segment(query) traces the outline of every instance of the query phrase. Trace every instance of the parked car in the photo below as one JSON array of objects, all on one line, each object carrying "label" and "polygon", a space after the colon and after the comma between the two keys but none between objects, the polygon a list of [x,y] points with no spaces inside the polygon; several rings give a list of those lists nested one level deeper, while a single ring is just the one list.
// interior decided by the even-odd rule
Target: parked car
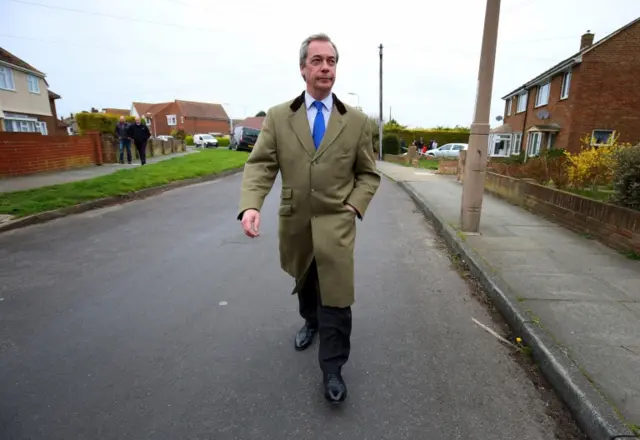
[{"label": "parked car", "polygon": [[166,135],[160,135],[156,137],[158,138],[157,139],[164,141],[168,141],[174,138],[172,137],[174,136]]},{"label": "parked car", "polygon": [[426,153],[427,156],[442,158],[458,158],[460,151],[468,149],[468,144],[456,143],[449,143],[432,150],[428,150]]},{"label": "parked car", "polygon": [[193,137],[195,148],[217,148],[218,144],[218,140],[210,134],[195,134]]},{"label": "parked car", "polygon": [[248,127],[236,126],[230,140],[229,149],[240,151],[244,150],[247,151],[251,151],[257,140],[260,130]]}]

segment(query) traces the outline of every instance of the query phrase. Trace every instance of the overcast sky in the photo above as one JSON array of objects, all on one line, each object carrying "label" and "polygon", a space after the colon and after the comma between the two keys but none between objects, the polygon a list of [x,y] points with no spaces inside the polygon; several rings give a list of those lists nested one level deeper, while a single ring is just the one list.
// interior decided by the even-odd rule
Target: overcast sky
[{"label": "overcast sky", "polygon": [[[335,92],[346,102],[356,105],[358,100],[368,114],[378,114],[378,44],[384,44],[384,115],[409,126],[469,125],[472,120],[485,5],[485,0],[397,0],[378,5],[369,0],[326,0],[312,3],[293,0],[135,0],[0,0],[0,45],[47,74],[51,89],[63,97],[57,103],[59,114],[104,107],[130,108],[132,101],[159,102],[177,99],[223,103],[232,117],[245,117],[296,96],[304,89],[297,58],[300,42],[311,33],[325,32],[336,42],[340,52]],[[504,113],[500,97],[578,50],[580,37],[587,29],[595,33],[595,41],[640,16],[640,0],[503,0],[490,122],[495,125],[495,116]]]}]

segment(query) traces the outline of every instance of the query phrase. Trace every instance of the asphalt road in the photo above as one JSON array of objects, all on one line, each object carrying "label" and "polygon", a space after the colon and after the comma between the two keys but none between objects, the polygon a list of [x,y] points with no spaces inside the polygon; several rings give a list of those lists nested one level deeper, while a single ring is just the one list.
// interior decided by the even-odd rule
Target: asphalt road
[{"label": "asphalt road", "polygon": [[357,285],[351,358],[343,374],[349,386],[349,399],[339,408],[328,406],[322,396],[316,344],[301,354],[293,350],[293,335],[300,325],[296,298],[289,295],[293,282],[279,270],[276,229],[277,190],[268,197],[263,214],[262,237],[253,241],[245,238],[235,217],[240,176],[177,190],[146,200],[79,215],[0,235],[0,439],[160,439],[221,440],[390,439],[554,439],[554,421],[546,415],[545,405],[525,373],[494,338],[471,322],[472,316],[490,325],[491,317],[452,267],[433,231],[403,192],[392,183],[384,180],[364,222],[358,224],[356,259]]}]

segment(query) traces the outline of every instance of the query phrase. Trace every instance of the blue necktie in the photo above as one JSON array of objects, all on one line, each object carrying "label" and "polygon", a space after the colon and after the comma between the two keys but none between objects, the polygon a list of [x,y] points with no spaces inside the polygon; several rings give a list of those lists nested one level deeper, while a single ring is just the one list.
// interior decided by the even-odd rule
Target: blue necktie
[{"label": "blue necktie", "polygon": [[316,101],[312,104],[317,108],[317,113],[314,122],[312,135],[314,143],[316,149],[318,149],[324,135],[326,129],[325,124],[324,116],[322,111],[324,106],[322,102]]}]

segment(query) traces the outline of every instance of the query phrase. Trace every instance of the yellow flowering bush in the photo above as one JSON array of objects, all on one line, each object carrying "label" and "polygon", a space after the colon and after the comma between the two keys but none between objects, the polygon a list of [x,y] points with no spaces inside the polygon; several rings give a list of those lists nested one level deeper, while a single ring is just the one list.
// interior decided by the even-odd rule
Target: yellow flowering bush
[{"label": "yellow flowering bush", "polygon": [[605,145],[593,146],[591,136],[588,135],[581,139],[582,146],[582,150],[578,153],[573,154],[566,152],[565,153],[569,161],[569,166],[567,170],[570,185],[577,189],[583,189],[589,187],[595,190],[598,186],[611,184],[614,172],[617,164],[616,155],[621,149],[629,147],[631,144],[619,144],[616,136],[609,145]]}]

